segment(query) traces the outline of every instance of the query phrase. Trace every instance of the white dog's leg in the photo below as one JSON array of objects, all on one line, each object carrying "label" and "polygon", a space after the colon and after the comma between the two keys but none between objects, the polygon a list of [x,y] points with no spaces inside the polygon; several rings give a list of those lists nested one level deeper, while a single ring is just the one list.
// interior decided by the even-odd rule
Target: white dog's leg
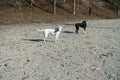
[{"label": "white dog's leg", "polygon": [[58,32],[55,37],[55,42],[58,43],[59,41],[59,36],[60,32]]},{"label": "white dog's leg", "polygon": [[47,42],[45,40],[47,39],[44,38],[44,42]]},{"label": "white dog's leg", "polygon": [[44,36],[44,42],[46,42],[46,38],[48,37],[48,33],[45,33]]},{"label": "white dog's leg", "polygon": [[57,43],[58,43],[59,40],[57,36],[55,39],[56,44]]},{"label": "white dog's leg", "polygon": [[57,39],[55,39],[55,43],[58,43],[60,41]]}]

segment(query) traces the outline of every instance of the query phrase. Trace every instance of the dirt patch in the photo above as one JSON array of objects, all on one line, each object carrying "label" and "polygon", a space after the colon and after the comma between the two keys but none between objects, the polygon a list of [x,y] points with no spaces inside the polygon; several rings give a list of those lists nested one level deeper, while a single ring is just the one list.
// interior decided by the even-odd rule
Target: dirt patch
[{"label": "dirt patch", "polygon": [[[73,26],[75,22],[79,22],[81,21],[62,22],[62,24],[56,23],[38,23],[24,24],[22,23],[18,24],[0,25],[0,80],[72,80],[120,80],[120,53],[119,55],[120,49],[120,29],[119,24],[120,26],[120,20],[119,19],[115,20],[88,20],[88,25],[86,33],[84,35],[80,27],[79,34],[75,34],[75,27]],[[45,28],[54,28],[59,25],[64,25],[62,31],[60,35],[60,40],[58,44],[55,43],[54,40],[53,36],[49,35],[45,44],[43,41],[43,36],[44,38],[42,31],[41,33],[36,30],[36,28],[44,29]]]}]

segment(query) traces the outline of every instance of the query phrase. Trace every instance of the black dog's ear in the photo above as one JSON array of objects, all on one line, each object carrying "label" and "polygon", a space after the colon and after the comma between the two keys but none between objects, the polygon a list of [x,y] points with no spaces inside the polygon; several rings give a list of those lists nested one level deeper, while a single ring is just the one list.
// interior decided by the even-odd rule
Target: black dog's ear
[{"label": "black dog's ear", "polygon": [[83,26],[87,26],[87,22],[85,21],[81,22],[85,25]]},{"label": "black dog's ear", "polygon": [[86,23],[86,21],[81,22],[84,23]]}]

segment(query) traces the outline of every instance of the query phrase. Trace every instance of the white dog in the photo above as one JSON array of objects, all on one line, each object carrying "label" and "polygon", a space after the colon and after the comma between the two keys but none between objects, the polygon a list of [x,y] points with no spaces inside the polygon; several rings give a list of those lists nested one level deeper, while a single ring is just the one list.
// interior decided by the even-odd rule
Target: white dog
[{"label": "white dog", "polygon": [[55,42],[58,42],[59,40],[59,36],[62,29],[62,27],[60,26],[56,27],[58,28],[52,29],[43,29],[41,30],[37,28],[38,31],[43,32],[44,36],[44,42],[46,42],[46,38],[48,37],[48,34],[51,34],[55,36]]}]

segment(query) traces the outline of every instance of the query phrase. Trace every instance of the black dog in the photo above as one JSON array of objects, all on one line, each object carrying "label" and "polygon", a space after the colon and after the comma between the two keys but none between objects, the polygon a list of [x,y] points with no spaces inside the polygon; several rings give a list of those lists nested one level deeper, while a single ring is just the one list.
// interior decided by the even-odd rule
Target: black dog
[{"label": "black dog", "polygon": [[80,26],[82,29],[83,27],[84,31],[86,31],[87,23],[88,22],[84,21],[81,23],[77,23],[75,24],[76,32],[77,34]]}]

